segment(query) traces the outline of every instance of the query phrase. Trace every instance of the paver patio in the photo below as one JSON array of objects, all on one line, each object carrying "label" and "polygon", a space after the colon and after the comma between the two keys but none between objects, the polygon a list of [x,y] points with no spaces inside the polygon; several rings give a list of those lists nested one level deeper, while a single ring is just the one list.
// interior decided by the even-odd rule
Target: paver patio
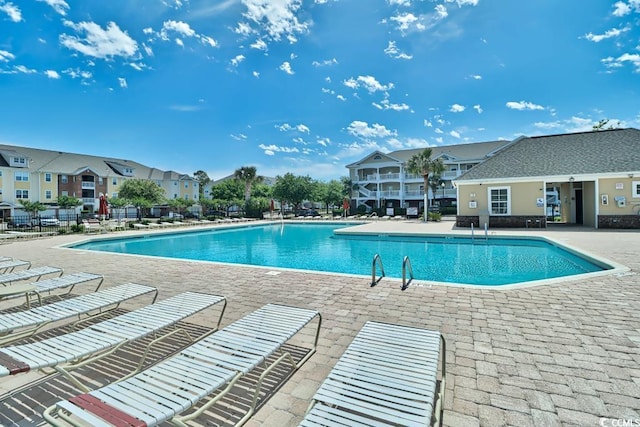
[{"label": "paver patio", "polygon": [[[366,320],[374,320],[417,326],[442,331],[447,341],[447,364],[448,378],[444,422],[448,426],[608,426],[618,419],[640,421],[640,233],[636,231],[601,231],[573,227],[542,230],[490,230],[496,234],[544,235],[630,267],[630,272],[511,290],[432,285],[413,286],[402,293],[399,281],[384,279],[376,288],[369,287],[370,278],[312,273],[140,257],[64,249],[56,246],[87,238],[79,235],[65,235],[0,245],[0,255],[31,260],[34,266],[47,265],[63,267],[67,273],[83,271],[105,274],[104,287],[130,281],[157,286],[163,299],[186,290],[208,292],[226,296],[228,300],[223,326],[270,302],[317,309],[324,315],[318,352],[249,420],[248,426],[294,426],[301,420],[313,394]],[[370,224],[370,229],[469,234],[469,230],[454,230],[452,222],[430,223],[395,221]],[[12,385],[3,381],[0,393]],[[143,231],[133,231],[126,234],[140,235]],[[204,323],[213,319],[199,318]]]}]

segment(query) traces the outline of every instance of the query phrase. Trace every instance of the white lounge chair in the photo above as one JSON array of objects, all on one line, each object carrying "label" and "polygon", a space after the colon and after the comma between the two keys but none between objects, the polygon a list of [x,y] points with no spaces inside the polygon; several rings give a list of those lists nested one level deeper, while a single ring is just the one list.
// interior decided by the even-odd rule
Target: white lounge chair
[{"label": "white lounge chair", "polygon": [[62,276],[63,272],[62,268],[53,267],[45,266],[41,266],[43,267],[32,268],[15,272],[3,274],[0,274],[0,285],[7,285],[17,281],[32,279],[35,278],[38,282],[42,276],[59,273],[59,276]]},{"label": "white lounge chair", "polygon": [[[220,296],[191,292],[186,292],[165,300],[89,326],[83,329],[37,342],[0,348],[0,377],[14,375],[36,369],[40,370],[45,374],[61,373],[73,382],[80,390],[89,391],[88,387],[76,376],[72,375],[72,371],[113,353],[127,343],[157,332],[218,303],[223,303],[217,324],[207,335],[218,329],[226,307],[226,299]],[[154,343],[181,330],[178,329],[152,341]],[[138,369],[144,364],[144,358],[138,365]]]},{"label": "white lounge chair", "polygon": [[[367,322],[343,354],[316,393],[308,411],[300,426],[307,427],[334,425],[347,426],[357,425],[376,426],[431,426],[441,424],[446,375],[445,340],[439,332],[419,328],[376,322]],[[441,381],[437,380],[439,355],[441,359]]]},{"label": "white lounge chair", "polygon": [[117,307],[123,302],[129,299],[149,293],[155,293],[153,300],[157,299],[157,288],[133,283],[128,283],[95,292],[18,312],[0,314],[0,345],[4,345],[9,343],[32,335],[49,323],[76,317],[80,318],[83,314],[89,316],[102,313],[106,311]]},{"label": "white lounge chair", "polygon": [[15,260],[5,260],[0,262],[0,273],[11,273],[17,267],[22,267],[26,266],[28,270],[31,266],[31,261]]},{"label": "white lounge chair", "polygon": [[[75,424],[102,426],[126,422],[136,425],[154,426],[169,420],[173,424],[182,425],[200,415],[228,392],[239,379],[267,360],[274,353],[281,352],[281,356],[267,367],[256,384],[251,408],[237,424],[242,424],[253,414],[263,378],[276,366],[286,359],[297,369],[315,352],[321,321],[320,314],[316,311],[280,305],[269,304],[186,348],[174,356],[132,376],[94,391],[61,401],[47,408],[43,414],[47,422],[56,426]],[[282,346],[317,316],[318,324],[313,348],[296,364],[288,352],[282,352]],[[181,414],[215,391],[220,392],[195,411],[185,415]]]},{"label": "white lounge chair", "polygon": [[40,306],[42,303],[42,294],[46,292],[49,296],[53,290],[68,289],[65,293],[58,294],[58,297],[71,293],[77,284],[81,284],[100,279],[98,284],[94,291],[98,291],[104,280],[104,276],[96,274],[80,272],[62,276],[24,284],[4,286],[0,286],[0,299],[9,299],[26,295],[26,305],[30,307],[30,297],[33,293],[37,296]]}]

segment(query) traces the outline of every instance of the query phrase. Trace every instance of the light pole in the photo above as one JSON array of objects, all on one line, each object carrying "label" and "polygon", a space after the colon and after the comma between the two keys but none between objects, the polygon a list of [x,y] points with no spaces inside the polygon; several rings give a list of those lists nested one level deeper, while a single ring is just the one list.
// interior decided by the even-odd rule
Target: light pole
[{"label": "light pole", "polygon": [[445,197],[445,182],[442,182],[441,184],[442,192],[442,196],[441,205],[442,207],[442,203]]}]

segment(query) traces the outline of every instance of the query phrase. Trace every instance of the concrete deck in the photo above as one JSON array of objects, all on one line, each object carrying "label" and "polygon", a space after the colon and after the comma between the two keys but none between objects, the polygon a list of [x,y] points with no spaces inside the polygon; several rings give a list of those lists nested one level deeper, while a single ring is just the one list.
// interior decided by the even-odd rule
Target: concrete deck
[{"label": "concrete deck", "polygon": [[[324,317],[318,352],[275,394],[247,425],[252,426],[294,426],[301,420],[315,391],[366,320],[375,320],[418,326],[441,331],[446,338],[448,378],[444,420],[446,426],[610,426],[615,419],[640,421],[640,275],[640,233],[636,231],[597,231],[573,227],[523,230],[490,230],[495,234],[543,235],[630,267],[630,272],[524,288],[506,290],[434,285],[410,288],[402,293],[398,281],[384,280],[374,288],[369,287],[370,278],[276,270],[175,260],[157,259],[65,249],[56,246],[88,238],[80,235],[66,235],[27,241],[16,240],[0,246],[0,255],[30,260],[34,266],[47,265],[63,267],[66,272],[86,271],[105,274],[105,287],[129,281],[158,286],[163,299],[188,289],[225,295],[229,302],[223,326],[270,302],[318,309]],[[454,230],[452,222],[430,223],[403,221],[381,221],[365,226],[372,230],[470,234],[468,230]],[[138,231],[117,234],[139,235],[153,231]]]}]

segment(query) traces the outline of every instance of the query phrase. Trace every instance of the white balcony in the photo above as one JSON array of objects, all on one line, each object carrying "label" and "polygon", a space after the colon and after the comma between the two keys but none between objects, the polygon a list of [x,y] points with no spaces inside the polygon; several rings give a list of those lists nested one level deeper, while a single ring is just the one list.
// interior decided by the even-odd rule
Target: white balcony
[{"label": "white balcony", "polygon": [[398,173],[385,173],[383,174],[379,174],[379,179],[381,180],[385,180],[398,181],[400,177],[400,174]]},{"label": "white balcony", "polygon": [[85,189],[95,189],[95,184],[94,182],[84,181],[82,183],[82,188]]},{"label": "white balcony", "polygon": [[82,202],[85,204],[96,204],[96,199],[94,198],[82,198]]},{"label": "white balcony", "polygon": [[377,193],[383,198],[399,198],[400,196],[400,191],[398,190],[388,190],[384,191],[381,191]]}]

